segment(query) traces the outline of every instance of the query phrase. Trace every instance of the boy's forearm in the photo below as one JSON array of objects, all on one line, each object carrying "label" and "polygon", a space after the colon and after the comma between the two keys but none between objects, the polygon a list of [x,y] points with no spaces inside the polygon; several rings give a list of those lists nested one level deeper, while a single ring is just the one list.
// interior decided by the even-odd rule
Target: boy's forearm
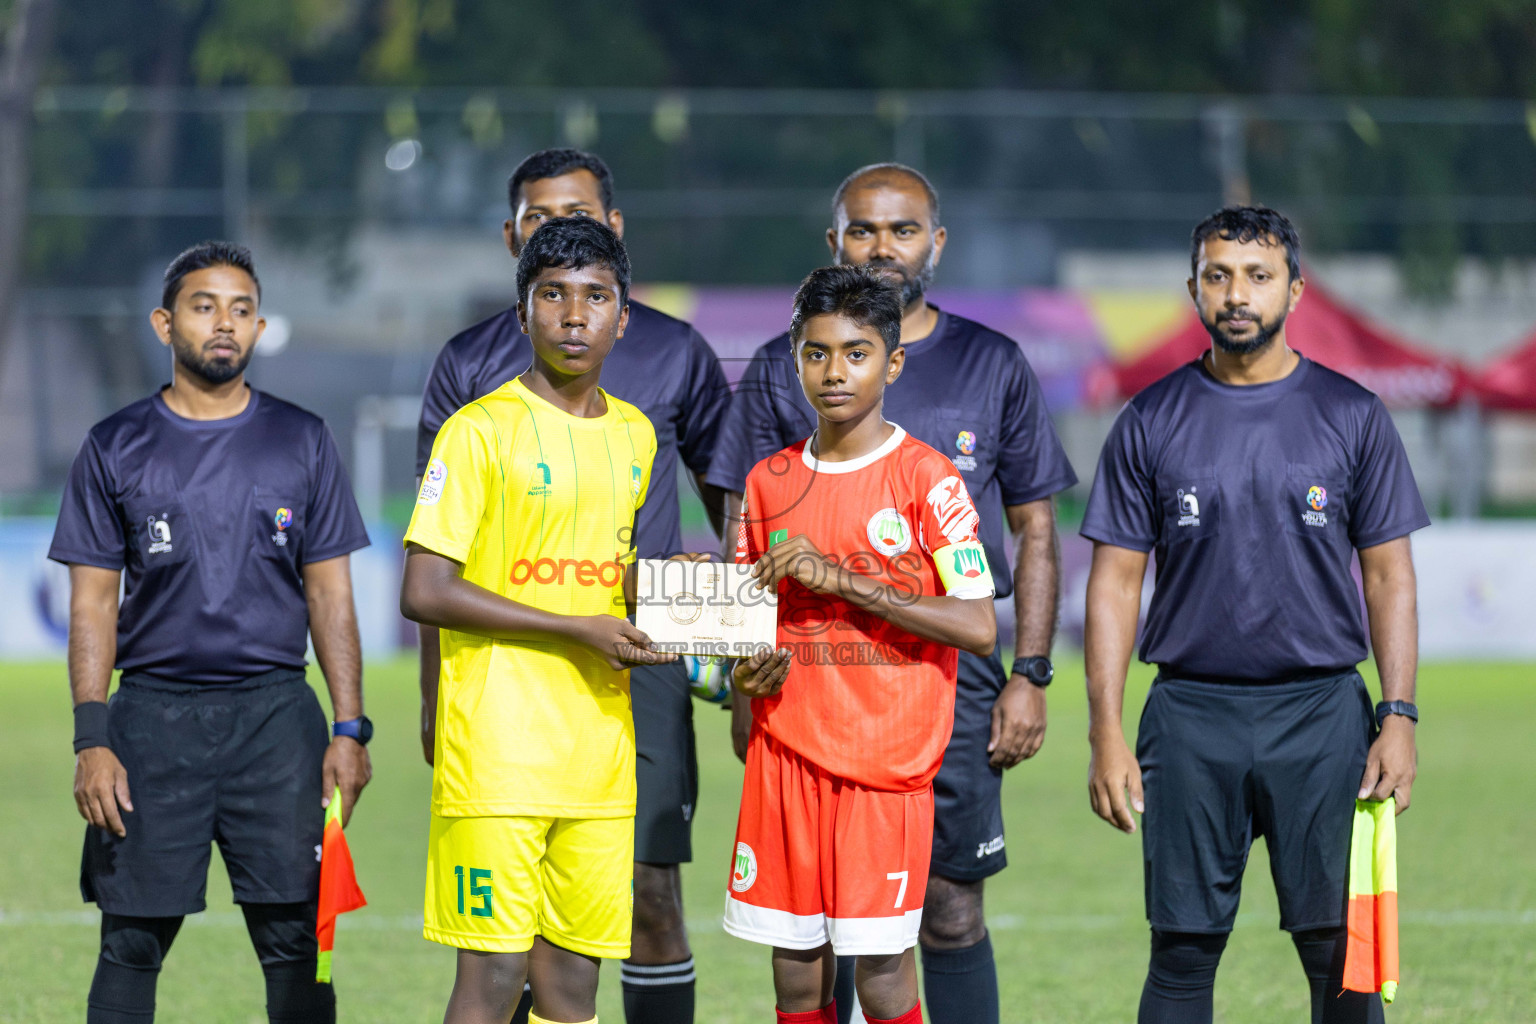
[{"label": "boy's forearm", "polygon": [[996,644],[996,626],[995,611],[991,601],[965,599],[947,596],[921,596],[901,591],[865,575],[840,568],[835,575],[835,593],[843,599],[920,638],[945,644],[982,656],[990,655]]},{"label": "boy's forearm", "polygon": [[501,596],[455,575],[434,579],[412,580],[408,562],[407,578],[402,591],[401,611],[406,618],[424,625],[498,639],[511,640],[550,637],[566,640],[574,639],[581,617],[550,612]]}]

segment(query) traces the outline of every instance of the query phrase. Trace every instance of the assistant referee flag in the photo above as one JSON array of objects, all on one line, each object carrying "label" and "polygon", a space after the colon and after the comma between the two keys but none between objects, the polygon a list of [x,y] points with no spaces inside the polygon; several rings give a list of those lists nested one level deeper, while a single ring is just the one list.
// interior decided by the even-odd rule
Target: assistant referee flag
[{"label": "assistant referee flag", "polygon": [[1356,800],[1349,872],[1348,939],[1344,973],[1345,990],[1381,994],[1384,1004],[1394,1000],[1399,980],[1397,878],[1396,862],[1395,799],[1390,797],[1383,801]]},{"label": "assistant referee flag", "polygon": [[328,806],[322,842],[321,867],[317,920],[318,955],[316,981],[324,983],[331,983],[331,964],[336,921],[339,915],[366,906],[366,900],[357,883],[352,859],[342,826],[342,802],[340,788],[336,786]]}]

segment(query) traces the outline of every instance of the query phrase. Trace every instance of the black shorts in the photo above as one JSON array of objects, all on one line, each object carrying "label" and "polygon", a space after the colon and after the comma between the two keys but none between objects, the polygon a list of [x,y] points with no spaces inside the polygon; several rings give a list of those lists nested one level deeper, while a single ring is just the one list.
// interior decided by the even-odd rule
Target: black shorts
[{"label": "black shorts", "polygon": [[1137,744],[1147,807],[1142,822],[1147,916],[1154,930],[1221,934],[1231,930],[1238,908],[1242,878],[1252,840],[1265,836],[1279,903],[1281,928],[1291,932],[1340,926],[1344,921],[1353,810],[1375,728],[1372,703],[1359,674],[1352,671],[1278,684],[1212,683],[1157,677],[1143,710]]},{"label": "black shorts", "polygon": [[691,862],[691,824],[698,797],[698,772],[693,725],[693,707],[686,670],[681,660],[671,663],[630,668],[630,681],[636,739],[637,799],[635,830],[635,859],[643,863],[667,865]]},{"label": "black shorts", "polygon": [[1007,866],[1001,799],[1002,770],[992,766],[987,748],[990,740],[992,708],[1008,679],[997,652],[985,659],[962,651],[959,656],[954,728],[940,768],[934,780],[935,820],[930,874],[958,882],[980,881],[1003,870]]},{"label": "black shorts", "polygon": [[177,916],[203,911],[211,844],[218,843],[237,903],[291,903],[317,899],[319,879],[319,850],[323,831],[322,762],[328,744],[326,716],[301,670],[280,670],[229,686],[206,686],[125,675],[109,703],[109,736],[112,748],[125,767],[134,811],[122,813],[127,837],[120,839],[107,830],[87,826],[81,874],[82,896],[112,914],[151,917]]}]

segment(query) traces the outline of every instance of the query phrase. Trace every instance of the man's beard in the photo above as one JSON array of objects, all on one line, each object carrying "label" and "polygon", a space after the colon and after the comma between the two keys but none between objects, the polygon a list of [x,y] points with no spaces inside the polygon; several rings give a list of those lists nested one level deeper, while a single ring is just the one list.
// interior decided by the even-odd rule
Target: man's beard
[{"label": "man's beard", "polygon": [[[899,277],[903,307],[909,306],[926,294],[932,284],[936,271],[935,248],[930,244],[919,265],[915,267],[893,260],[872,260],[862,265],[873,270],[894,270]],[[848,263],[845,257],[840,251],[839,256],[839,263]]]},{"label": "man's beard", "polygon": [[1254,337],[1245,341],[1237,341],[1230,338],[1221,331],[1220,326],[1223,321],[1230,318],[1231,314],[1219,315],[1215,322],[1207,321],[1202,318],[1202,322],[1215,345],[1227,354],[1239,356],[1251,355],[1267,348],[1284,326],[1288,314],[1283,311],[1273,323],[1266,323],[1260,318],[1245,310],[1254,321],[1256,328]]},{"label": "man's beard", "polygon": [[210,384],[219,385],[234,380],[244,372],[254,354],[254,345],[240,357],[233,360],[221,357],[206,357],[190,342],[178,336],[173,336],[173,352],[178,365]]}]

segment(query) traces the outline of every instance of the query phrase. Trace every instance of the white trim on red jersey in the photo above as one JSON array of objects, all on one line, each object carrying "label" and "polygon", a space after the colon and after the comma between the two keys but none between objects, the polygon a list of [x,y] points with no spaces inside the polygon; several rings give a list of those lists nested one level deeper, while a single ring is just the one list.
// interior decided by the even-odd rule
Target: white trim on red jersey
[{"label": "white trim on red jersey", "polygon": [[891,437],[874,450],[862,456],[846,461],[830,462],[819,460],[811,454],[812,443],[816,440],[816,433],[809,439],[802,450],[803,464],[814,472],[833,474],[843,474],[863,469],[896,450],[907,436],[904,428],[897,424],[893,424],[895,429]]}]

